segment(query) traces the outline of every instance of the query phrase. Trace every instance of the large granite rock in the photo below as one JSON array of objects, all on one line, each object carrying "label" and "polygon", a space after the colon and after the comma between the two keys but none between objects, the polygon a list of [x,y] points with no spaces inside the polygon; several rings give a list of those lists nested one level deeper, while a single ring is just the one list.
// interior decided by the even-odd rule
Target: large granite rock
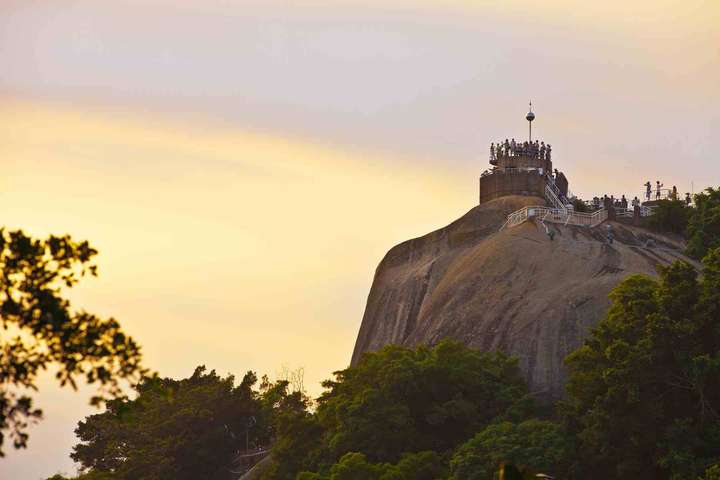
[{"label": "large granite rock", "polygon": [[606,223],[593,229],[550,225],[557,233],[552,241],[543,226],[533,221],[498,232],[507,214],[525,205],[544,205],[544,200],[534,197],[505,197],[476,207],[448,226],[421,237],[401,243],[390,250],[377,268],[351,362],[356,363],[364,352],[375,350],[392,343],[410,346],[435,343],[447,336],[485,351],[499,349],[518,357],[531,389],[541,401],[550,401],[561,397],[566,374],[563,365],[564,357],[578,347],[594,325],[604,316],[610,304],[608,293],[627,275],[635,273],[655,275],[657,264],[668,264],[678,259],[689,260],[682,254],[683,246],[678,240],[612,221],[616,241],[611,246],[605,242]]}]

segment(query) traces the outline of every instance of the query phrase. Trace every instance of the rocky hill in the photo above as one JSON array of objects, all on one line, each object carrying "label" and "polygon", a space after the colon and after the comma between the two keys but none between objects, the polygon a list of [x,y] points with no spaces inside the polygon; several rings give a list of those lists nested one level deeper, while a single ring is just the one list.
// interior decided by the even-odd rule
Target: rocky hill
[{"label": "rocky hill", "polygon": [[592,327],[603,317],[609,306],[608,293],[623,278],[632,273],[656,274],[656,266],[685,258],[681,241],[612,221],[616,241],[610,246],[605,240],[605,224],[595,228],[551,225],[556,233],[552,241],[543,226],[532,222],[498,232],[508,214],[526,205],[544,205],[542,198],[514,196],[502,198],[477,206],[450,225],[421,237],[401,243],[390,250],[377,268],[351,362],[356,363],[364,352],[375,350],[392,343],[410,346],[435,343],[445,337],[452,337],[484,351],[499,349],[518,357],[531,389],[543,401],[561,397],[565,375],[563,358],[580,345]]}]

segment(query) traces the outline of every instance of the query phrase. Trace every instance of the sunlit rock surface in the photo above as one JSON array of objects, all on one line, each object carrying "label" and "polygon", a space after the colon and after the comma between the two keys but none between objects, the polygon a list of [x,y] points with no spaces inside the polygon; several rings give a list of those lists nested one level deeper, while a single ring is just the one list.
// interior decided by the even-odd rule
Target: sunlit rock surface
[{"label": "sunlit rock surface", "polygon": [[508,214],[526,205],[545,205],[542,198],[513,196],[501,198],[476,207],[448,226],[421,237],[401,243],[390,250],[377,268],[352,358],[354,365],[364,352],[376,350],[390,343],[412,346],[423,343],[433,344],[445,337],[451,337],[483,351],[499,349],[518,357],[531,390],[543,402],[561,397],[566,374],[563,364],[564,357],[578,347],[594,325],[604,316],[610,304],[608,293],[625,277],[634,273],[656,275],[656,267],[686,258],[679,240],[611,221],[615,236],[612,246],[605,242],[607,223],[593,229],[549,224],[557,232],[551,241],[542,225],[533,221],[498,232]]}]

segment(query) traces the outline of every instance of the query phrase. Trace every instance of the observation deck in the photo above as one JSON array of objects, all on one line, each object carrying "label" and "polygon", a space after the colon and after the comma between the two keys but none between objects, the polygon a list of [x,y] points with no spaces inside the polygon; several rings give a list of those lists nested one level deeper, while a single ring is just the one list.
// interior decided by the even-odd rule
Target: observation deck
[{"label": "observation deck", "polygon": [[489,162],[492,168],[482,173],[480,181],[479,203],[484,203],[504,196],[517,195],[545,197],[547,185],[551,185],[561,199],[567,196],[568,184],[566,177],[560,172],[553,170],[552,157],[552,147],[543,142],[535,141],[518,142],[506,139],[505,141],[491,144]]},{"label": "observation deck", "polygon": [[499,168],[541,168],[548,171],[552,171],[551,151],[551,146],[547,145],[543,142],[528,142],[516,143],[514,139],[510,142],[507,141],[491,144],[490,159],[490,164]]}]

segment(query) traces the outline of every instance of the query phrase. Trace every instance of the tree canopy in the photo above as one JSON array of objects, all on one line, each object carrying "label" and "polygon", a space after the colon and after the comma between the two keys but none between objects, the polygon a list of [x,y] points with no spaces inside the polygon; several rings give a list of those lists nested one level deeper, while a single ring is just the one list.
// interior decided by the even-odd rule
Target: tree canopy
[{"label": "tree canopy", "polygon": [[693,211],[693,208],[687,206],[683,200],[664,199],[657,202],[653,215],[646,217],[647,226],[652,229],[681,235],[685,235],[688,224],[689,218]]},{"label": "tree canopy", "polygon": [[272,459],[261,475],[263,480],[462,480],[534,478],[539,471],[560,478],[606,478],[719,480],[720,474],[720,248],[713,249],[716,191],[709,188],[692,210],[669,201],[659,215],[670,224],[687,213],[697,252],[704,251],[702,276],[693,266],[681,261],[659,268],[659,278],[630,275],[611,292],[611,308],[580,348],[565,359],[570,373],[566,397],[549,420],[534,407],[515,360],[501,353],[481,353],[447,338],[433,347],[408,348],[391,345],[363,356],[358,364],[334,373],[313,409],[301,389],[292,389],[288,380],[271,383],[265,376],[260,384],[250,371],[236,387],[233,377],[222,378],[200,366],[188,380],[146,377],[136,387],[136,399],[119,398],[108,402],[106,412],[86,418],[76,431],[81,440],[71,455],[84,469],[78,480],[231,479],[232,460],[242,448],[272,445]]},{"label": "tree canopy", "polygon": [[613,303],[606,318],[600,322],[586,343],[566,359],[571,374],[567,387],[568,398],[563,407],[570,430],[578,437],[577,455],[588,478],[635,478],[639,479],[698,478],[711,463],[718,462],[720,441],[720,248],[705,256],[703,278],[688,263],[680,262],[660,269],[660,280],[638,275],[627,278],[611,294]]},{"label": "tree canopy", "polygon": [[[416,349],[388,346],[377,352],[366,354],[357,365],[335,373],[335,379],[324,382],[326,391],[318,400],[317,412],[293,418],[284,426],[273,451],[274,466],[265,478],[292,479],[303,470],[321,475],[338,475],[344,464],[350,462],[358,468],[366,464],[379,471],[386,469],[381,465],[401,462],[405,455],[428,451],[443,455],[451,451],[493,421],[525,419],[533,409],[515,360],[500,353],[479,353],[455,341],[445,340],[432,348],[421,346]],[[362,455],[344,458],[351,453]]]},{"label": "tree canopy", "polygon": [[237,387],[232,376],[222,378],[213,371],[207,373],[204,367],[198,367],[190,378],[179,380],[154,377],[145,379],[136,387],[137,397],[133,400],[121,399],[109,402],[104,413],[91,416],[79,423],[76,433],[82,442],[74,447],[71,457],[80,464],[86,475],[80,478],[106,478],[116,480],[204,479],[217,480],[234,478],[232,464],[238,452],[268,445],[273,434],[274,419],[280,412],[289,409],[305,409],[303,396],[297,392],[288,392],[288,381],[271,383],[264,378],[259,390],[253,388],[257,382],[255,374],[249,371]]},{"label": "tree canopy", "polygon": [[36,390],[37,375],[52,366],[57,370],[56,377],[60,384],[76,388],[79,378],[90,384],[99,384],[99,393],[90,400],[96,405],[108,398],[122,396],[122,380],[137,382],[145,371],[141,365],[141,352],[136,342],[125,334],[115,318],[104,319],[88,312],[72,310],[70,303],[63,295],[63,289],[72,287],[86,275],[96,275],[97,269],[93,259],[97,253],[87,242],[76,242],[68,236],[51,236],[44,240],[35,239],[21,232],[0,230],[0,365],[0,457],[4,440],[9,437],[16,448],[26,447],[28,439],[27,427],[42,417],[42,411],[34,406],[32,398],[26,392]]},{"label": "tree canopy", "polygon": [[710,250],[720,247],[720,188],[709,188],[704,191],[694,196],[695,207],[693,208],[689,217],[687,230],[688,244],[687,253],[693,257],[699,259],[703,258]]},{"label": "tree canopy", "polygon": [[317,473],[303,472],[296,476],[297,480],[437,480],[447,477],[447,468],[441,456],[431,450],[412,454],[404,454],[398,463],[394,464],[388,463],[370,463],[364,454],[353,452],[343,455],[338,462],[330,467],[329,474],[325,475]]},{"label": "tree canopy", "polygon": [[450,480],[479,480],[492,479],[500,464],[509,462],[515,465],[524,466],[554,476],[567,475],[569,468],[569,460],[572,454],[572,442],[560,425],[546,420],[530,419],[518,424],[510,422],[502,422],[491,424],[457,449],[450,464],[452,474]]}]

